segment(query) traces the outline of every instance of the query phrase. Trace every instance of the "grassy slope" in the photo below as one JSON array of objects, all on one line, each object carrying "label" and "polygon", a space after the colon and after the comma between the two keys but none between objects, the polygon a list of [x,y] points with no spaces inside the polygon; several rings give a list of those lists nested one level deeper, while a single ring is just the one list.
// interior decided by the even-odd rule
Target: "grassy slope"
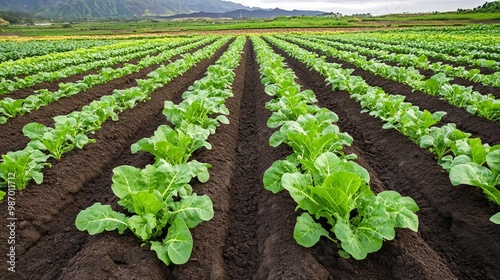
[{"label": "grassy slope", "polygon": [[53,35],[85,35],[108,34],[123,34],[189,31],[242,30],[246,29],[295,28],[367,28],[409,26],[426,26],[467,25],[473,23],[483,23],[500,22],[500,13],[444,13],[440,14],[416,15],[389,16],[365,18],[347,17],[339,19],[331,18],[306,17],[279,18],[272,20],[257,19],[251,20],[241,20],[223,21],[219,20],[179,21],[154,21],[146,20],[135,22],[93,22],[75,23],[65,27],[61,23],[46,27],[20,26],[13,25],[2,29],[4,33],[30,36]]}]

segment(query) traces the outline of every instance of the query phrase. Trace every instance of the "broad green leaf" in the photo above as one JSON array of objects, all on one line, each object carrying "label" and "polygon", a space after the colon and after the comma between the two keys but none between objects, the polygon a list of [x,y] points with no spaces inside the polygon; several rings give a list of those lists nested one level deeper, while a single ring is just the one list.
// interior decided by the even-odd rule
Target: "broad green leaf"
[{"label": "broad green leaf", "polygon": [[173,224],[169,227],[167,235],[163,242],[164,245],[167,246],[167,251],[169,259],[175,264],[177,265],[186,263],[189,259],[192,251],[193,244],[193,240],[189,229],[183,220],[179,219],[176,219]]},{"label": "broad green leaf", "polygon": [[320,204],[316,201],[312,195],[311,191],[312,187],[312,181],[310,176],[297,172],[295,173],[285,173],[282,177],[282,184],[283,188],[289,191],[291,197],[295,200],[299,207],[312,213],[316,213],[320,208]]},{"label": "broad green leaf", "polygon": [[343,171],[339,171],[325,178],[323,186],[327,186],[333,188],[337,188],[343,191],[347,195],[351,198],[355,195],[361,185],[361,178],[357,174]]},{"label": "broad green leaf", "polygon": [[487,154],[486,159],[486,161],[490,169],[494,172],[500,174],[500,150],[496,150]]},{"label": "broad green leaf", "polygon": [[339,215],[343,217],[348,217],[349,213],[353,208],[352,206],[353,204],[350,200],[348,195],[342,190],[338,188],[334,188],[321,186],[317,187],[310,187],[310,193],[314,195],[314,201],[318,204],[316,212],[310,212],[318,215],[315,216],[321,215],[330,220],[335,214]]},{"label": "broad green leaf", "polygon": [[187,162],[187,166],[191,169],[191,172],[193,177],[197,177],[200,182],[204,183],[208,181],[210,177],[208,170],[208,168],[211,168],[211,165],[206,163],[201,163],[195,160],[194,160]]},{"label": "broad green leaf", "polygon": [[489,186],[492,182],[493,173],[489,169],[485,167],[472,162],[469,163],[457,165],[453,167],[450,171],[449,175],[451,183],[456,186],[463,184],[480,187],[485,186]]},{"label": "broad green leaf", "polygon": [[441,166],[449,173],[452,168],[458,165],[465,164],[473,163],[471,158],[469,156],[465,155],[461,155],[454,158],[450,155],[442,158],[440,162]]},{"label": "broad green leaf", "polygon": [[230,122],[228,118],[227,117],[223,115],[220,115],[216,117],[216,120],[221,123],[225,124],[229,124]]},{"label": "broad green leaf", "polygon": [[348,220],[341,217],[338,217],[334,230],[336,236],[341,242],[341,248],[358,260],[366,258],[367,254],[378,251],[382,246],[384,239],[391,240],[395,237],[394,224],[381,207],[377,207],[380,209],[375,209],[366,213],[359,225],[352,225]]},{"label": "broad green leaf", "polygon": [[82,211],[78,214],[76,219],[75,224],[78,230],[82,231],[87,230],[91,236],[101,232],[106,231],[118,230],[121,235],[128,227],[127,218],[124,214],[113,211],[110,205],[102,205],[99,203],[95,203],[95,204]]},{"label": "broad green leaf", "polygon": [[180,189],[190,182],[193,177],[191,170],[187,164],[174,165],[164,164],[157,168],[157,170],[153,176],[157,179],[152,186],[154,186],[155,190],[159,191],[164,199],[171,195],[176,195]]},{"label": "broad green leaf", "polygon": [[269,140],[269,144],[270,146],[275,148],[282,144],[286,137],[286,133],[282,128],[279,130],[274,132],[271,136]]},{"label": "broad green leaf", "polygon": [[333,123],[338,122],[339,119],[337,115],[333,112],[325,108],[323,108],[314,114],[315,117],[319,122],[321,126],[321,123]]},{"label": "broad green leaf", "polygon": [[489,199],[499,205],[500,205],[500,190],[496,189],[497,180],[496,176],[486,167],[470,162],[471,163],[458,165],[451,168],[449,175],[451,183],[456,186],[463,184],[480,187]]},{"label": "broad green leaf", "polygon": [[323,228],[320,224],[315,222],[311,216],[307,213],[303,213],[302,215],[298,217],[294,229],[294,238],[298,244],[307,248],[314,246],[318,242],[322,236],[328,236],[328,231]]},{"label": "broad green leaf", "polygon": [[370,177],[368,171],[362,167],[355,163],[351,161],[344,161],[334,154],[334,153],[328,152],[324,153],[317,158],[315,162],[315,166],[318,172],[317,176],[318,175],[322,177],[323,179],[332,174],[341,171],[353,173],[358,175],[362,180],[368,184],[370,181]]},{"label": "broad green leaf", "polygon": [[499,224],[500,226],[500,212],[498,213],[497,213],[490,218],[490,222],[491,221],[496,224]]},{"label": "broad green leaf", "polygon": [[47,127],[42,124],[35,122],[31,122],[33,123],[26,124],[23,128],[22,130],[24,135],[31,139],[32,141],[35,140],[40,140],[44,138],[45,131],[46,133],[47,131]]},{"label": "broad green leaf", "polygon": [[128,219],[129,228],[139,237],[140,237],[142,241],[146,242],[151,238],[154,233],[157,223],[156,219],[154,215],[150,213],[144,215],[138,216],[140,215],[134,215]]},{"label": "broad green leaf", "polygon": [[394,191],[385,191],[377,194],[377,198],[380,203],[384,204],[387,212],[391,218],[394,222],[396,228],[408,228],[416,232],[418,231],[418,216],[414,212],[418,211],[419,208],[413,199],[409,197],[403,197],[398,193]]},{"label": "broad green leaf", "polygon": [[471,149],[471,155],[473,160],[476,164],[481,165],[486,161],[486,150],[484,146],[483,146],[480,138],[471,138],[467,140],[470,145]]},{"label": "broad green leaf", "polygon": [[146,191],[139,192],[130,194],[132,199],[134,210],[138,215],[144,215],[149,214],[156,215],[164,206],[164,202],[158,199],[158,197],[153,194]]},{"label": "broad green leaf", "polygon": [[184,197],[179,201],[172,203],[172,219],[176,220],[181,219],[184,221],[188,228],[192,228],[196,226],[203,221],[207,221],[213,218],[214,214],[213,205],[211,200],[207,195],[199,196],[194,194],[190,196]]},{"label": "broad green leaf", "polygon": [[96,143],[96,140],[94,139],[90,139],[84,134],[78,134],[74,139],[74,145],[79,148],[81,149],[86,145],[92,143]]},{"label": "broad green leaf", "polygon": [[113,173],[112,182],[113,180],[112,189],[116,196],[122,199],[128,196],[132,193],[144,190],[147,190],[147,186],[141,181],[141,169],[131,166],[126,165],[122,165],[117,167],[113,169]]},{"label": "broad green leaf", "polygon": [[170,265],[171,263],[171,261],[168,256],[168,252],[169,246],[167,245],[165,245],[161,242],[155,241],[151,241],[151,250],[155,251],[157,255],[158,259],[159,259],[165,263],[166,265]]},{"label": "broad green leaf", "polygon": [[433,147],[437,145],[437,139],[430,135],[425,135],[421,137],[419,143],[421,148],[426,148]]},{"label": "broad green leaf", "polygon": [[283,189],[282,182],[281,184],[283,174],[288,173],[293,173],[298,172],[298,170],[294,163],[286,160],[280,160],[274,162],[271,167],[266,170],[263,176],[263,181],[264,187],[268,190],[274,192],[272,193],[277,193]]}]

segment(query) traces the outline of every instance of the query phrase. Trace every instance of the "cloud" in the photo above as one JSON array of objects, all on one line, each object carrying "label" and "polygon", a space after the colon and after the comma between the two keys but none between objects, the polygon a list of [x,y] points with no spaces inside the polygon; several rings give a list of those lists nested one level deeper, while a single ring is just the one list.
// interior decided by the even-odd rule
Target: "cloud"
[{"label": "cloud", "polygon": [[459,8],[464,9],[476,7],[484,4],[487,0],[419,0],[409,1],[387,0],[314,0],[307,1],[288,0],[233,0],[231,1],[243,4],[243,5],[266,8],[278,8],[290,10],[294,9],[307,10],[314,10],[338,12],[345,14],[361,13],[384,14],[411,12],[455,11]]}]

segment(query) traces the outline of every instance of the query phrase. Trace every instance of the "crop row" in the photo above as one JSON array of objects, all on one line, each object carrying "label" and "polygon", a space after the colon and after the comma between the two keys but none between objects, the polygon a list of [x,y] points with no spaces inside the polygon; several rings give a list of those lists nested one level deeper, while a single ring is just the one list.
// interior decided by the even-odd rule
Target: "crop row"
[{"label": "crop row", "polygon": [[[479,24],[477,25],[469,25],[456,27],[452,26],[436,28],[434,27],[417,27],[401,29],[385,30],[380,30],[371,34],[385,36],[401,35],[406,39],[412,39],[416,40],[427,39],[432,42],[435,41],[454,42],[457,40],[461,42],[468,43],[464,46],[468,49],[473,46],[476,49],[481,49],[485,47],[492,47],[487,51],[500,52],[500,48],[492,37],[500,35],[500,30],[499,25],[487,24]],[[477,37],[469,35],[477,35],[482,37],[479,41]]]},{"label": "crop row", "polygon": [[499,65],[498,60],[500,52],[500,48],[495,44],[493,40],[489,43],[485,40],[478,41],[472,37],[472,43],[465,40],[470,36],[458,38],[455,36],[433,36],[432,33],[427,32],[423,35],[414,36],[412,33],[401,32],[394,34],[376,34],[370,33],[369,36],[352,36],[352,38],[356,38],[363,42],[377,42],[395,46],[399,46],[418,54],[422,51],[427,52],[429,56],[450,61],[475,65],[488,68],[497,69]]},{"label": "crop row", "polygon": [[406,47],[388,47],[388,45],[374,42],[364,42],[362,43],[356,40],[344,38],[336,38],[334,39],[330,36],[315,36],[310,38],[322,39],[317,41],[332,46],[339,49],[350,51],[355,51],[361,54],[367,55],[392,62],[403,66],[420,68],[426,70],[431,70],[436,73],[442,72],[451,77],[459,77],[485,85],[491,85],[495,87],[500,87],[500,72],[496,72],[492,74],[482,74],[479,69],[472,69],[468,70],[463,66],[456,67],[449,64],[438,62],[433,63],[424,55],[417,56],[409,51],[398,53],[397,49]]},{"label": "crop row", "polygon": [[[54,116],[54,129],[35,122],[26,125],[23,129],[23,133],[32,140],[25,149],[8,153],[2,156],[3,160],[0,164],[0,187],[13,187],[18,190],[25,188],[30,180],[34,180],[39,185],[43,180],[42,168],[50,165],[47,161],[49,157],[60,159],[62,155],[76,148],[81,148],[87,144],[96,141],[88,138],[87,134],[97,131],[105,121],[109,119],[118,120],[118,114],[127,109],[134,107],[136,103],[146,101],[151,93],[187,71],[197,63],[209,57],[218,49],[228,41],[230,37],[223,37],[212,44],[192,54],[188,54],[183,57],[148,74],[150,78],[146,80],[138,80],[139,86],[121,90],[115,90],[113,94],[104,96],[88,105],[83,107],[81,111],[77,111],[64,116]],[[14,179],[8,174],[15,174]],[[0,192],[2,198],[5,192]],[[48,151],[46,155],[43,151]]]},{"label": "crop row", "polygon": [[[163,125],[158,128],[152,137],[143,139],[131,146],[132,153],[145,150],[155,156],[155,163],[142,169],[129,166],[119,166],[114,169],[112,189],[115,195],[120,198],[119,204],[130,213],[135,215],[129,217],[122,213],[113,211],[110,205],[103,205],[96,203],[78,214],[75,223],[79,230],[86,230],[91,234],[96,234],[104,231],[117,230],[122,234],[126,228],[130,230],[146,244],[151,244],[151,248],[165,264],[183,264],[189,260],[193,246],[193,239],[189,230],[203,221],[209,221],[214,215],[212,200],[206,195],[198,196],[189,184],[194,177],[203,183],[209,180],[208,169],[211,165],[189,160],[193,152],[203,147],[210,149],[211,145],[207,141],[209,135],[213,134],[220,123],[229,123],[225,115],[230,114],[224,104],[226,99],[233,96],[232,87],[235,77],[235,70],[241,59],[241,55],[245,41],[245,37],[238,37],[216,63],[208,68],[206,76],[193,84],[188,91],[183,94],[183,101],[177,105],[170,101],[166,101],[163,113],[173,126]],[[157,241],[163,234],[167,228],[166,237],[161,241]]]},{"label": "crop row", "polygon": [[[270,47],[260,38],[252,37],[266,93],[274,97],[265,107],[273,112],[268,121],[268,127],[280,129],[273,133],[269,141],[271,146],[276,147],[284,143],[293,148],[293,153],[284,160],[278,160],[265,172],[263,177],[264,187],[274,193],[286,190],[304,212],[297,220],[293,234],[296,242],[305,247],[313,247],[323,235],[336,243],[340,243],[339,254],[347,258],[351,256],[358,260],[366,258],[367,254],[380,250],[384,240],[391,240],[395,238],[395,228],[408,228],[418,231],[418,218],[415,213],[419,208],[411,198],[405,197],[394,191],[386,191],[375,194],[369,189],[370,178],[368,171],[353,161],[357,158],[355,154],[345,155],[343,151],[344,146],[351,145],[353,138],[346,133],[342,133],[334,123],[338,121],[337,115],[327,109],[322,109],[315,105],[316,99],[314,93],[310,90],[301,91],[300,85],[296,84],[294,72],[283,65],[284,58],[274,53]],[[326,219],[328,226],[324,226],[318,222],[321,219]],[[333,233],[335,238],[331,237],[329,232]]]},{"label": "crop row", "polygon": [[177,39],[167,38],[162,39],[150,40],[146,42],[137,40],[122,42],[116,44],[108,45],[85,49],[79,49],[72,51],[61,53],[51,53],[43,56],[33,57],[0,63],[0,77],[6,78],[13,77],[20,75],[26,75],[42,71],[49,72],[55,71],[70,66],[105,59],[111,57],[123,55],[150,49],[157,47],[166,42]]},{"label": "crop row", "polygon": [[58,53],[71,51],[84,48],[86,49],[95,47],[115,44],[121,41],[117,40],[78,40],[62,40],[58,42],[50,41],[40,41],[18,42],[0,42],[0,62],[12,61],[24,58],[45,55],[52,53]]},{"label": "crop row", "polygon": [[97,53],[93,58],[93,60],[80,64],[73,65],[57,70],[51,72],[47,72],[44,70],[35,74],[26,76],[22,78],[16,77],[15,80],[0,78],[0,95],[4,95],[16,90],[29,87],[41,82],[53,81],[95,69],[112,66],[113,65],[140,57],[157,52],[162,49],[163,45],[170,40],[164,38],[164,41],[141,44],[135,44],[134,46],[110,51]]},{"label": "crop row", "polygon": [[391,66],[377,61],[369,60],[364,56],[360,55],[355,52],[342,51],[319,42],[314,42],[294,37],[283,37],[277,36],[292,42],[295,42],[339,59],[347,61],[359,67],[372,73],[410,86],[415,90],[438,96],[442,98],[452,105],[466,109],[470,113],[489,120],[496,121],[500,121],[500,100],[496,100],[493,95],[485,95],[473,90],[469,87],[449,83],[450,79],[443,72],[435,75],[429,79],[425,79],[425,76],[421,75],[419,71],[413,68]]},{"label": "crop row", "polygon": [[[500,145],[491,146],[483,142],[478,138],[471,138],[469,133],[458,130],[453,123],[439,127],[432,127],[440,121],[445,112],[437,112],[431,113],[426,110],[422,111],[416,106],[404,101],[404,96],[387,94],[381,88],[373,87],[367,84],[362,77],[351,75],[352,69],[343,69],[337,64],[327,63],[324,58],[303,49],[296,45],[270,36],[266,36],[267,40],[316,71],[325,77],[326,81],[332,85],[333,90],[347,90],[361,105],[367,112],[385,122],[384,128],[397,130],[424,148],[428,148],[436,157],[439,163],[449,174],[450,180],[453,185],[465,184],[481,188],[487,198],[500,206],[500,192],[497,188],[500,184]],[[496,223],[500,223],[500,212],[490,219]]]},{"label": "crop row", "polygon": [[99,74],[93,74],[85,76],[81,81],[64,83],[59,84],[59,90],[53,92],[42,89],[36,94],[31,95],[25,98],[17,99],[13,99],[8,97],[0,100],[0,124],[6,123],[8,119],[31,112],[56,101],[64,97],[72,96],[95,86],[130,74],[152,65],[157,64],[170,59],[175,56],[207,43],[216,39],[214,37],[209,37],[192,43],[184,41],[175,41],[163,44],[158,50],[162,52],[159,55],[151,57],[147,56],[136,64],[127,64],[123,67],[114,69],[112,68],[104,68],[99,71]]}]

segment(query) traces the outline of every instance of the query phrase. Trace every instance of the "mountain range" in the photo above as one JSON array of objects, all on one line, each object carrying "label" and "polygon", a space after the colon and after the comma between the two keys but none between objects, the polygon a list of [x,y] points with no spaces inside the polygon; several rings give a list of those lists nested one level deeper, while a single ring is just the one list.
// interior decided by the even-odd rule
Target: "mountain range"
[{"label": "mountain range", "polygon": [[249,11],[254,9],[246,6],[228,1],[216,0],[0,0],[0,10],[5,11],[19,11],[54,19],[82,19],[105,18],[127,18],[147,16],[168,16],[180,14],[186,14],[201,11],[211,13],[223,13],[236,10],[244,9]]},{"label": "mountain range", "polygon": [[311,11],[295,10],[289,11],[277,8],[275,9],[264,10],[260,9],[254,10],[241,9],[223,13],[214,13],[200,12],[185,14],[181,14],[165,17],[163,18],[171,19],[194,18],[230,18],[234,19],[243,18],[272,18],[280,16],[314,16],[324,14],[324,12],[316,11]]}]

